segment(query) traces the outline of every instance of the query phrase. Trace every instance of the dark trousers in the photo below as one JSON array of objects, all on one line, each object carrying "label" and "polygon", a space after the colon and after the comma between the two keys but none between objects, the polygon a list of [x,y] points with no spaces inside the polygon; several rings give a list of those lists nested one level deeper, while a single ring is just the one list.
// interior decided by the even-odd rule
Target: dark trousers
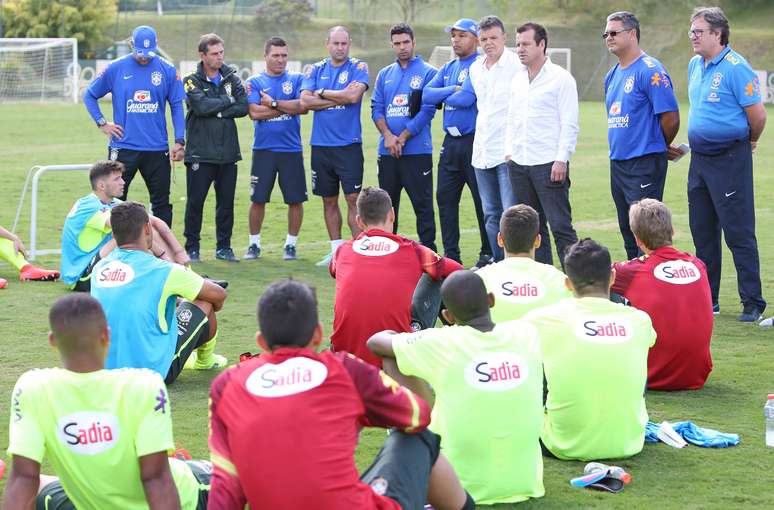
[{"label": "dark trousers", "polygon": [[541,244],[535,254],[535,261],[553,265],[550,236],[546,224],[548,224],[553,234],[557,253],[563,269],[566,250],[579,239],[572,224],[572,216],[569,195],[570,182],[569,173],[569,162],[567,175],[563,182],[554,182],[550,179],[553,162],[539,165],[523,166],[512,162],[509,166],[509,175],[518,203],[527,204],[538,212],[540,220]]},{"label": "dark trousers", "polygon": [[481,242],[479,258],[492,256],[492,250],[490,246],[486,231],[483,211],[474,169],[471,163],[474,133],[459,137],[445,136],[439,157],[436,199],[438,205],[442,239],[445,256],[461,263],[461,255],[459,245],[460,236],[459,223],[459,205],[463,189],[466,184],[470,190],[474,204]]},{"label": "dark trousers", "polygon": [[395,214],[394,232],[398,232],[398,219],[401,190],[405,188],[413,207],[416,218],[416,228],[421,244],[437,252],[435,241],[436,232],[433,201],[432,154],[421,154],[419,155],[406,155],[396,158],[389,155],[380,155],[378,159],[378,181],[381,188],[388,192],[392,201]]},{"label": "dark trousers", "polygon": [[186,239],[185,247],[187,251],[200,250],[200,237],[203,209],[210,187],[213,182],[216,194],[216,227],[217,249],[230,248],[233,225],[235,188],[237,179],[237,163],[216,164],[210,163],[186,163],[187,193],[184,234]]},{"label": "dark trousers", "polygon": [[172,221],[172,206],[169,200],[171,168],[168,151],[138,151],[127,149],[111,149],[109,158],[119,161],[124,164],[125,169],[123,175],[124,183],[124,194],[120,199],[126,201],[130,185],[138,170],[146,184],[150,199],[153,214],[165,222],[171,229]]},{"label": "dark trousers", "polygon": [[619,226],[624,241],[624,245],[628,259],[633,259],[640,255],[634,236],[630,228],[628,215],[630,204],[646,198],[652,198],[662,201],[667,169],[667,162],[666,153],[654,153],[626,160],[610,160],[611,180],[611,193],[616,207]]},{"label": "dark trousers", "polygon": [[762,297],[759,256],[755,231],[755,222],[752,155],[749,141],[739,141],[724,152],[713,156],[692,152],[688,178],[689,222],[697,256],[706,264],[713,303],[718,303],[722,261],[721,230],[733,258],[737,273],[738,294],[744,306],[754,306],[762,312],[767,304]]}]

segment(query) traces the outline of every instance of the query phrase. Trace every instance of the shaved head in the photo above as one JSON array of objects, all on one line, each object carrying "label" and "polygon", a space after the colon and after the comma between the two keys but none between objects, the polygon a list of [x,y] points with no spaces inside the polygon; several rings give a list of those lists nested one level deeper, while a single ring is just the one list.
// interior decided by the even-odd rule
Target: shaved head
[{"label": "shaved head", "polygon": [[96,351],[98,347],[101,336],[107,329],[107,324],[104,312],[99,302],[88,294],[78,293],[72,293],[56,301],[50,310],[49,315],[50,328],[58,348],[63,355]]},{"label": "shaved head", "polygon": [[475,318],[489,314],[489,303],[487,290],[482,278],[473,271],[465,270],[458,270],[445,279],[441,289],[443,302],[459,323],[464,324]]},{"label": "shaved head", "polygon": [[338,26],[334,26],[329,29],[328,34],[327,40],[330,40],[331,37],[334,33],[339,32],[344,32],[347,36],[348,39],[352,39],[351,38],[349,31],[346,27],[341,25],[336,25]]}]

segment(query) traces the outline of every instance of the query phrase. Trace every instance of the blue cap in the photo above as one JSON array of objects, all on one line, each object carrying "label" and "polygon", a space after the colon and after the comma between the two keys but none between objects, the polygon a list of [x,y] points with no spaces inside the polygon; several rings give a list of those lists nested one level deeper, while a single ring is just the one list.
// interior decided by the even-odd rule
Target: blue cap
[{"label": "blue cap", "polygon": [[468,32],[478,37],[478,25],[473,19],[463,18],[458,20],[452,25],[445,27],[445,32],[449,33],[454,29],[463,31]]},{"label": "blue cap", "polygon": [[132,32],[132,42],[134,55],[144,58],[151,58],[156,56],[157,48],[157,37],[156,32],[152,27],[146,26],[139,26]]}]

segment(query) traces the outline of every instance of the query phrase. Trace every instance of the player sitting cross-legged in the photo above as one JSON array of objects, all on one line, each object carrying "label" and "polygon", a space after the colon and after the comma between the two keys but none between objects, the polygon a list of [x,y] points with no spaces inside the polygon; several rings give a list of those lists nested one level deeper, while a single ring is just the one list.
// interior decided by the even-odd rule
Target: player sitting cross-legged
[{"label": "player sitting cross-legged", "polygon": [[[123,196],[124,188],[123,176],[124,166],[120,161],[97,161],[91,168],[89,174],[92,192],[75,203],[66,218],[62,235],[62,247],[61,268],[63,281],[71,290],[88,292],[90,285],[90,275],[97,262],[113,250],[116,245],[111,236],[110,210],[121,202],[117,197]],[[166,224],[156,217],[151,217],[151,225],[155,232],[152,253],[158,257],[181,264],[186,264],[190,262],[185,251]]]},{"label": "player sitting cross-legged", "polygon": [[[91,277],[91,294],[103,305],[113,337],[106,364],[108,368],[136,367],[153,369],[163,376],[167,384],[172,383],[186,366],[198,369],[224,368],[227,361],[225,357],[214,354],[217,332],[216,312],[221,309],[227,296],[223,288],[182,266],[155,257],[149,252],[154,240],[150,219],[143,205],[135,202],[124,202],[111,209],[111,223],[117,247],[95,265]],[[184,299],[178,306],[177,297]]]},{"label": "player sitting cross-legged", "polygon": [[330,273],[336,280],[336,293],[331,344],[336,351],[347,351],[380,368],[382,360],[367,349],[366,342],[372,334],[386,329],[407,332],[433,326],[440,307],[440,281],[462,267],[458,262],[439,255],[417,242],[392,233],[395,216],[389,194],[380,188],[366,186],[358,196],[356,221],[362,232],[356,239],[348,241],[337,250],[330,264]]},{"label": "player sitting cross-legged", "polygon": [[530,205],[520,204],[508,208],[502,213],[497,240],[499,246],[504,250],[505,258],[498,262],[481,268],[478,273],[485,283],[488,291],[493,293],[496,298],[495,304],[491,311],[492,319],[497,323],[521,318],[531,310],[554,303],[571,296],[564,283],[566,278],[562,272],[551,265],[535,261],[535,254],[541,243],[539,215]]},{"label": "player sitting cross-legged", "polygon": [[[34,280],[41,281],[50,281],[58,279],[60,272],[40,268],[29,263],[26,258],[26,250],[23,243],[19,237],[0,226],[0,258],[12,265],[15,269],[19,271],[19,279],[22,281]],[[7,280],[0,278],[0,289],[5,288],[7,284]]]},{"label": "player sitting cross-legged", "polygon": [[[445,457],[439,453],[440,437],[426,429],[430,419],[430,410],[426,402],[376,368],[346,353],[316,352],[323,338],[314,289],[293,279],[275,282],[261,295],[258,305],[258,342],[265,352],[225,371],[213,382],[210,392],[210,430],[209,443],[214,467],[209,510],[243,509],[247,503],[253,509],[290,510],[310,509],[319,510],[417,510],[429,502],[438,510],[472,510],[475,504],[466,494]],[[393,428],[373,464],[358,478],[354,457],[359,431],[365,426]]]},{"label": "player sitting cross-legged", "polygon": [[[705,264],[695,256],[678,250],[672,246],[673,229],[670,210],[660,201],[648,198],[632,204],[629,210],[629,223],[637,245],[646,255],[613,266],[617,275],[611,290],[625,297],[632,306],[645,312],[650,316],[657,335],[656,344],[649,350],[647,385],[649,389],[660,390],[700,389],[713,368],[710,347],[713,326],[712,297]],[[680,321],[681,317],[691,317]]]},{"label": "player sitting cross-legged", "polygon": [[[174,447],[170,406],[166,387],[160,376],[152,371],[139,369],[105,370],[104,365],[110,342],[110,332],[102,309],[97,301],[85,294],[72,294],[62,298],[53,305],[49,313],[50,328],[49,343],[60,352],[63,368],[35,369],[24,373],[18,380],[12,394],[8,452],[12,457],[12,468],[5,492],[3,510],[28,510],[34,508],[51,510],[98,509],[124,509],[205,510],[211,467],[208,462],[196,461],[185,462],[166,456]],[[41,464],[46,456],[58,478],[40,475]]]},{"label": "player sitting cross-legged", "polygon": [[525,316],[524,320],[532,323],[538,331],[548,392],[545,405],[545,417],[541,438],[546,454],[565,460],[591,460],[629,457],[642,451],[648,417],[644,396],[647,371],[648,350],[655,342],[656,334],[645,312],[610,301],[609,290],[615,279],[608,249],[590,239],[583,239],[569,247],[565,256],[567,285],[574,295],[553,305],[534,310]]},{"label": "player sitting cross-legged", "polygon": [[496,299],[492,293],[488,293],[480,276],[470,271],[458,271],[448,277],[442,287],[442,298],[447,307],[442,313],[452,326],[401,334],[390,331],[379,332],[368,340],[368,346],[375,354],[384,357],[385,372],[430,401],[435,391],[435,400],[431,428],[443,438],[443,449],[465,488],[479,504],[512,503],[544,495],[539,437],[543,419],[543,377],[538,337],[534,327],[519,321],[495,325],[490,315],[490,308]]}]

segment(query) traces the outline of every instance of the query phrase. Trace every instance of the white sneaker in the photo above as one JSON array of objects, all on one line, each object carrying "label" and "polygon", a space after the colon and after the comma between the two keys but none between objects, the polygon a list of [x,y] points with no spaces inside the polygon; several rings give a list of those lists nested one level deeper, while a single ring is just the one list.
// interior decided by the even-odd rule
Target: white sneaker
[{"label": "white sneaker", "polygon": [[759,326],[764,327],[774,327],[774,316],[771,317],[766,319],[764,319],[759,322]]},{"label": "white sneaker", "polygon": [[315,264],[316,266],[321,267],[325,267],[329,266],[333,256],[333,252],[331,251],[321,260]]}]

